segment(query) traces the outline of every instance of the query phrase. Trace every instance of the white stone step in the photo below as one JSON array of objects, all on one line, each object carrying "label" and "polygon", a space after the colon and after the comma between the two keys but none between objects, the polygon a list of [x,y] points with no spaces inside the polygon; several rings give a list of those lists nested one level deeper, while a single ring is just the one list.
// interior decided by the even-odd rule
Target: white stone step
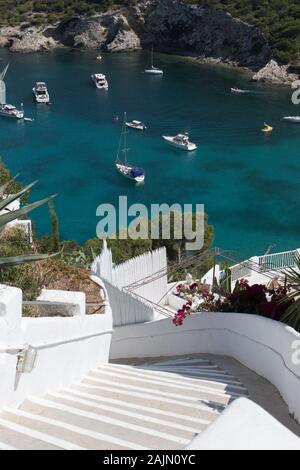
[{"label": "white stone step", "polygon": [[112,377],[112,379],[118,381],[122,378],[122,383],[131,383],[135,382],[146,383],[150,388],[154,388],[160,384],[173,387],[174,389],[193,390],[198,392],[204,390],[225,391],[223,390],[235,392],[238,391],[242,393],[246,392],[245,387],[241,384],[234,384],[222,383],[214,381],[206,381],[199,378],[199,379],[192,384],[186,382],[189,381],[180,382],[172,379],[172,375],[167,375],[157,374],[151,377],[151,376],[144,374],[135,374],[130,371],[121,371],[115,368],[91,369],[90,374],[92,376],[106,375]]},{"label": "white stone step", "polygon": [[132,411],[132,410],[140,412],[147,421],[149,416],[162,417],[171,422],[176,423],[180,426],[181,425],[199,429],[206,426],[217,417],[217,413],[209,412],[209,419],[205,418],[198,418],[181,413],[181,411],[174,407],[174,411],[165,411],[162,407],[162,403],[158,405],[158,408],[149,406],[148,400],[146,400],[146,405],[139,405],[136,403],[129,403],[123,400],[118,400],[80,391],[73,389],[63,389],[63,395],[75,398],[84,399],[88,400],[91,404],[107,404],[111,406],[116,410],[122,409],[126,411]]},{"label": "white stone step", "polygon": [[0,442],[0,451],[7,450],[17,450],[17,449],[13,447],[6,444]]},{"label": "white stone step", "polygon": [[[111,436],[105,432],[104,434],[80,427],[69,423],[39,414],[43,412],[47,415],[47,410],[39,406],[39,413],[31,412],[38,410],[26,411],[20,409],[16,410],[11,408],[5,407],[3,414],[4,418],[10,421],[10,424],[17,425],[21,422],[26,428],[28,433],[36,433],[42,428],[48,439],[54,439],[54,436],[62,436],[68,441],[69,449],[79,448],[77,449],[104,450],[110,449],[113,450],[143,450],[147,447]],[[26,407],[29,404],[27,400],[22,406]],[[28,407],[33,409],[33,406]]]},{"label": "white stone step", "polygon": [[218,378],[230,383],[235,382],[236,384],[237,380],[235,376],[229,375],[222,371],[216,370],[212,370],[210,369],[205,371],[203,370],[198,370],[190,368],[178,368],[156,367],[149,367],[148,371],[166,372],[169,374],[180,374],[185,377],[189,378],[198,377],[207,378],[209,379]]},{"label": "white stone step", "polygon": [[[218,366],[212,363],[208,360],[202,359],[176,359],[172,360],[153,361],[143,362],[142,364],[143,366],[148,367],[155,365],[168,366],[174,366],[190,364],[191,365],[197,365],[201,366],[205,368],[206,367],[218,368]],[[141,364],[140,362],[135,364],[134,362],[130,365],[134,366],[138,366]],[[111,363],[108,365],[113,365],[117,363],[115,363]]]},{"label": "white stone step", "polygon": [[247,396],[248,392],[240,381],[206,359],[183,357],[154,362],[142,363],[139,359],[135,365],[107,364],[90,370],[80,383],[73,384],[70,388],[48,393],[44,398],[30,397],[17,409],[6,407],[0,415],[0,449],[25,449],[48,450],[56,449],[127,450],[156,449],[154,450],[182,449],[192,440],[194,436],[207,428],[230,401],[240,396]]},{"label": "white stone step", "polygon": [[227,384],[240,386],[245,388],[243,384],[237,379],[230,379],[234,376],[225,375],[223,372],[221,375],[212,373],[212,375],[208,375],[211,373],[195,373],[191,375],[189,372],[183,374],[174,370],[168,371],[164,371],[164,369],[148,369],[112,364],[107,365],[99,366],[98,365],[97,370],[109,369],[110,370],[115,370],[122,374],[127,375],[140,377],[159,378],[157,379],[165,378],[169,381],[171,380],[177,383],[197,384],[201,380],[209,382],[211,384]]},{"label": "white stone step", "polygon": [[[140,392],[147,391],[156,396],[169,397],[171,395],[182,402],[194,402],[198,401],[200,392],[199,393],[195,392],[184,393],[184,390],[180,391],[176,390],[176,388],[159,384],[155,387],[142,386],[142,384],[132,385],[126,383],[123,380],[122,383],[118,383],[118,389]],[[244,396],[241,394],[229,393],[216,391],[213,389],[206,389],[203,387],[201,391],[201,398],[205,401],[211,401],[225,405],[229,403],[232,398],[236,398],[238,396]],[[102,385],[115,386],[117,381],[109,380],[105,378],[99,378],[95,377],[90,374],[83,379],[84,383],[95,385],[101,388]]]},{"label": "white stone step", "polygon": [[[181,365],[168,365],[162,366],[158,364],[152,364],[147,367],[148,370],[166,371],[170,373],[175,372],[188,372],[198,374],[209,374],[217,376],[222,376],[227,377],[228,375],[227,373],[218,368],[218,366],[213,367],[211,366],[199,366],[193,365],[195,366]],[[143,366],[137,366],[135,367],[141,369]]]},{"label": "white stone step", "polygon": [[63,423],[69,423],[82,429],[90,430],[111,436],[115,436],[120,439],[133,443],[137,443],[145,448],[150,444],[146,444],[151,442],[151,447],[155,448],[161,444],[165,449],[172,448],[181,448],[188,444],[195,434],[190,432],[182,432],[186,437],[180,437],[177,432],[173,429],[168,432],[163,432],[148,426],[135,424],[133,419],[129,420],[125,420],[123,415],[118,418],[111,418],[107,412],[99,410],[97,413],[84,410],[55,401],[43,399],[32,398],[22,406],[22,410],[41,416],[59,421]]},{"label": "white stone step", "polygon": [[209,417],[212,413],[216,413],[215,407],[209,406],[206,402],[198,400],[198,404],[184,402],[172,398],[172,394],[170,397],[160,396],[144,392],[135,392],[131,390],[124,390],[114,387],[110,387],[103,385],[100,389],[100,386],[81,382],[72,386],[77,390],[84,391],[100,396],[111,397],[118,400],[122,400],[129,403],[144,405],[146,399],[148,406],[159,407],[167,411],[172,411],[175,407],[188,416],[194,416],[198,413],[201,413],[201,417]]},{"label": "white stone step", "polygon": [[93,401],[66,394],[67,393],[50,393],[46,395],[47,401],[48,400],[76,408],[80,410],[102,415],[113,418],[122,418],[126,422],[148,427],[151,429],[162,430],[171,434],[182,435],[182,437],[190,437],[191,434],[202,432],[203,426],[193,427],[184,425],[181,423],[176,423],[169,420],[164,415],[159,415],[155,417],[147,415],[147,419],[144,414],[131,410],[124,410],[124,408],[109,405],[101,403],[96,403]]},{"label": "white stone step", "polygon": [[5,412],[1,414],[0,423],[0,430],[1,440],[5,440],[8,444],[20,450],[83,450],[83,448],[72,444],[65,440],[49,435],[44,432],[38,431],[27,427],[23,420],[10,420]]}]

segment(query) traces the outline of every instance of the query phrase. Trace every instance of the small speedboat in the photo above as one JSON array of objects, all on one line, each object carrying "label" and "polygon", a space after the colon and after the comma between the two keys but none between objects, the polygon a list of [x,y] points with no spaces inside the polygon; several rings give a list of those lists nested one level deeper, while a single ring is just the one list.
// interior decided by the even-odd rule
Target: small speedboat
[{"label": "small speedboat", "polygon": [[49,104],[50,100],[50,99],[46,83],[44,82],[36,82],[35,86],[33,88],[33,94],[35,99],[37,103],[42,103]]},{"label": "small speedboat", "polygon": [[8,104],[0,104],[0,115],[6,117],[18,119],[23,119],[24,117],[24,110],[18,110],[15,106]]},{"label": "small speedboat", "polygon": [[260,130],[263,132],[268,133],[272,131],[273,131],[273,127],[265,123],[264,122],[264,127]]},{"label": "small speedboat", "polygon": [[103,89],[107,90],[108,88],[108,83],[105,75],[103,74],[92,74],[91,77],[91,79],[93,83],[96,87],[98,89]]},{"label": "small speedboat", "polygon": [[231,92],[234,93],[247,93],[247,91],[245,90],[240,89],[235,87],[233,87],[232,89],[231,87]]},{"label": "small speedboat", "polygon": [[282,118],[284,121],[289,122],[296,123],[300,124],[300,116],[286,116]]},{"label": "small speedboat", "polygon": [[197,148],[196,144],[189,141],[189,136],[186,132],[185,134],[178,134],[175,136],[163,136],[163,138],[166,142],[175,147],[190,151],[196,150]]},{"label": "small speedboat", "polygon": [[125,123],[127,127],[142,131],[146,130],[146,128],[145,124],[139,121],[135,120],[133,120]]},{"label": "small speedboat", "polygon": [[101,55],[97,55],[96,58],[96,60],[102,60],[102,56]]}]

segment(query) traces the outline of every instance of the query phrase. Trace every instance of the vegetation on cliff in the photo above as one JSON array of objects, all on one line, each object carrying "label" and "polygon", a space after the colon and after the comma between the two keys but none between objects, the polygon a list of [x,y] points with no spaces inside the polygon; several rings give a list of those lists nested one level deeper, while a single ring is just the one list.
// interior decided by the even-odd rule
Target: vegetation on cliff
[{"label": "vegetation on cliff", "polygon": [[118,5],[118,3],[122,3],[122,1],[110,0],[0,0],[0,23],[14,25],[24,22],[30,22],[30,24],[37,25],[59,20],[63,18],[77,14],[82,15],[92,15],[98,12],[105,11],[111,7]]},{"label": "vegetation on cliff", "polygon": [[210,7],[227,11],[235,17],[239,18],[248,23],[258,27],[267,34],[272,50],[274,57],[283,63],[299,61],[300,41],[300,5],[299,0],[195,0],[185,0],[192,4],[205,5]]},{"label": "vegetation on cliff", "polygon": [[[272,49],[274,58],[283,63],[293,62],[297,65],[299,59],[300,41],[300,5],[299,0],[182,0],[187,3],[228,11],[232,15],[260,28],[268,36]],[[30,25],[40,25],[50,23],[75,15],[82,15],[89,16],[99,12],[106,11],[110,8],[118,6],[130,6],[139,2],[135,0],[29,0],[0,0],[0,25],[16,25],[26,22]]]}]

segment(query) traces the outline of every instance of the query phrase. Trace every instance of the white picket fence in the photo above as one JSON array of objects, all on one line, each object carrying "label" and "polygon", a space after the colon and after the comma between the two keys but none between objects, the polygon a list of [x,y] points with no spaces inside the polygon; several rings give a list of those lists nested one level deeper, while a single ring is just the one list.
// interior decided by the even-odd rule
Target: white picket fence
[{"label": "white picket fence", "polygon": [[[115,326],[144,322],[153,320],[156,315],[155,307],[151,302],[164,304],[168,287],[167,280],[167,262],[166,249],[162,248],[133,258],[121,264],[114,266],[113,263],[111,250],[107,248],[105,240],[101,254],[96,257],[91,267],[91,271],[102,279],[108,292]],[[130,285],[139,282],[138,288],[131,289]],[[147,279],[151,282],[142,281]],[[161,273],[161,275],[156,275],[156,273]]]}]

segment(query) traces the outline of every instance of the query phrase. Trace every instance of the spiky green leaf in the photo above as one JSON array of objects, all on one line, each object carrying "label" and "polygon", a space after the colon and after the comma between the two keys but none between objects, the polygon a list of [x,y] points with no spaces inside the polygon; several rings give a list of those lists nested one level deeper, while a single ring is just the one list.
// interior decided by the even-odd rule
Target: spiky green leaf
[{"label": "spiky green leaf", "polygon": [[59,255],[62,252],[56,252],[58,253],[50,254],[38,254],[10,257],[6,257],[0,258],[0,268],[5,267],[11,267],[16,266],[22,264],[34,262],[43,260],[51,258]]},{"label": "spiky green leaf", "polygon": [[12,182],[14,182],[19,175],[18,173],[15,177],[11,178],[11,179],[0,186],[0,197],[3,196],[3,195],[8,187],[9,187]]},{"label": "spiky green leaf", "polygon": [[0,230],[2,230],[6,225],[8,223],[23,216],[28,214],[28,213],[44,204],[48,203],[51,199],[52,199],[57,195],[53,195],[49,197],[48,197],[36,202],[27,205],[15,211],[10,212],[0,215]]},{"label": "spiky green leaf", "polygon": [[1,201],[0,202],[0,211],[4,209],[11,203],[18,199],[30,190],[37,182],[38,181],[34,181],[34,182],[30,184],[21,190],[17,193],[10,195]]}]

